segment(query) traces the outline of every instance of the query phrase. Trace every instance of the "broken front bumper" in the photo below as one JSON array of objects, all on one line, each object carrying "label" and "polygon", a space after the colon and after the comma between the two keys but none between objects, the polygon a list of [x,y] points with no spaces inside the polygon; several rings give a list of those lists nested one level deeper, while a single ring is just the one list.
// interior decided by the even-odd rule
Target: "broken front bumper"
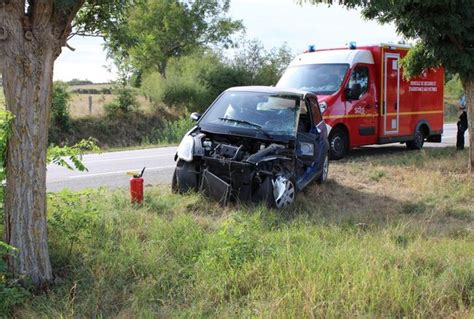
[{"label": "broken front bumper", "polygon": [[230,200],[239,201],[249,201],[252,197],[252,189],[255,184],[254,178],[256,173],[255,165],[243,162],[230,161],[226,161],[210,158],[206,158],[204,167],[201,174],[200,191],[214,199],[223,205],[226,205]]}]

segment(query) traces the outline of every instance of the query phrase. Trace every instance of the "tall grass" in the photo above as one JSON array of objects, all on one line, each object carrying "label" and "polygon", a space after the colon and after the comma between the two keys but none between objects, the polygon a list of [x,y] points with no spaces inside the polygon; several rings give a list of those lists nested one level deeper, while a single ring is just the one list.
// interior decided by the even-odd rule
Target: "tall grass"
[{"label": "tall grass", "polygon": [[275,211],[262,206],[236,204],[223,208],[195,193],[177,197],[164,187],[147,188],[143,206],[131,206],[126,192],[99,190],[78,193],[66,192],[49,195],[49,219],[50,251],[58,284],[47,294],[34,297],[13,314],[19,317],[183,317],[281,317],[285,318],[344,317],[425,317],[434,318],[453,317],[466,318],[474,316],[474,211],[474,181],[463,174],[468,153],[448,150],[370,154],[365,151],[358,152],[344,162],[331,163],[331,180],[324,186],[313,186],[300,195],[295,206],[285,211]]}]

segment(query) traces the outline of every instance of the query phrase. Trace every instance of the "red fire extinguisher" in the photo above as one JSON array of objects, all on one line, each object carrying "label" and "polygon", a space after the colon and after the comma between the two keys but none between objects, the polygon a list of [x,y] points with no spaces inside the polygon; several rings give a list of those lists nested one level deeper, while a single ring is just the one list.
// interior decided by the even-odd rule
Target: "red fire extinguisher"
[{"label": "red fire extinguisher", "polygon": [[141,204],[143,200],[144,188],[144,182],[143,175],[145,170],[145,166],[140,173],[141,174],[133,174],[132,178],[130,180],[130,186],[131,202],[134,203]]}]

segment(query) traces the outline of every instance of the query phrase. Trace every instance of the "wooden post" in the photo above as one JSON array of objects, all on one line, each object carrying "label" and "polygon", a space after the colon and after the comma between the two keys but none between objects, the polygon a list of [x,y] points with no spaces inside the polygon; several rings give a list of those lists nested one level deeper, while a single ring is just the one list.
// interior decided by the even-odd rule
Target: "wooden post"
[{"label": "wooden post", "polygon": [[93,96],[89,95],[88,100],[89,104],[88,102],[89,108],[89,115],[92,115],[92,97]]}]

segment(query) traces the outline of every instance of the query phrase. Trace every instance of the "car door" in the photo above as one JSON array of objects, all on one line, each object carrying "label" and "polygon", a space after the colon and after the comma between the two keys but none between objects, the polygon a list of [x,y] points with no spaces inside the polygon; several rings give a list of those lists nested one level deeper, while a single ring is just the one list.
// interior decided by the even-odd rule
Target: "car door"
[{"label": "car door", "polygon": [[300,109],[297,126],[298,129],[297,134],[297,159],[301,162],[306,166],[312,166],[318,158],[318,143],[320,134],[314,125],[313,116],[311,110],[310,104],[308,99],[305,100]]}]

